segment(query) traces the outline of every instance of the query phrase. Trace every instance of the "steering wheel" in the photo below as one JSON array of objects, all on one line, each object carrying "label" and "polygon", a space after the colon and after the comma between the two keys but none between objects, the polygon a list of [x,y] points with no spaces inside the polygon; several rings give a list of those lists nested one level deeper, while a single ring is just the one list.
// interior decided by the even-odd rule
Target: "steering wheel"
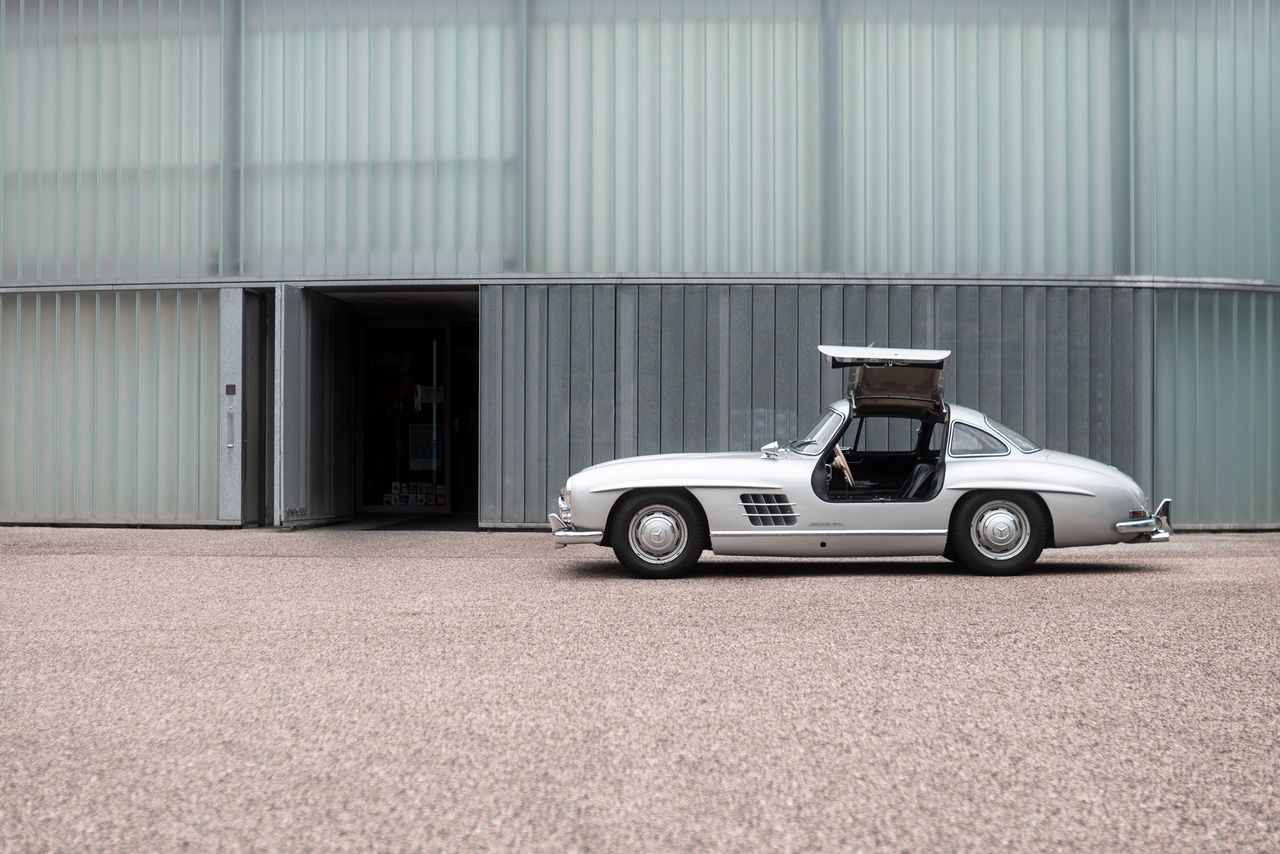
[{"label": "steering wheel", "polygon": [[833,446],[834,454],[833,461],[836,467],[841,473],[849,487],[853,489],[854,483],[853,474],[849,465],[838,442]]}]

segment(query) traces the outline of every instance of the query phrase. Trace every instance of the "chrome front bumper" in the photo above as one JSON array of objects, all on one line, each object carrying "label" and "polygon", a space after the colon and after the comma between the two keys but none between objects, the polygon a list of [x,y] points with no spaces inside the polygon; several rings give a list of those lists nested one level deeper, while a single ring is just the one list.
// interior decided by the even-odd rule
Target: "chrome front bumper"
[{"label": "chrome front bumper", "polygon": [[564,522],[558,514],[548,514],[547,520],[552,533],[554,546],[559,549],[572,544],[601,544],[603,537],[603,531],[576,530]]},{"label": "chrome front bumper", "polygon": [[1159,505],[1153,515],[1143,518],[1120,522],[1115,525],[1117,531],[1126,534],[1132,534],[1141,535],[1132,542],[1164,542],[1169,540],[1172,532],[1172,527],[1170,519],[1171,509],[1171,499],[1165,498]]}]

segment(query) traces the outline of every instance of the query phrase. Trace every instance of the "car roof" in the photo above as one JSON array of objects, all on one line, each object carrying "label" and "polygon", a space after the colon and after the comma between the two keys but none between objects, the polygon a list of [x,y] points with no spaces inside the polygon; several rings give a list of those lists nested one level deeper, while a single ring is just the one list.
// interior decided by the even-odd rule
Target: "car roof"
[{"label": "car roof", "polygon": [[949,420],[957,420],[966,421],[978,425],[984,424],[987,418],[984,413],[972,408],[948,403],[949,415]]}]

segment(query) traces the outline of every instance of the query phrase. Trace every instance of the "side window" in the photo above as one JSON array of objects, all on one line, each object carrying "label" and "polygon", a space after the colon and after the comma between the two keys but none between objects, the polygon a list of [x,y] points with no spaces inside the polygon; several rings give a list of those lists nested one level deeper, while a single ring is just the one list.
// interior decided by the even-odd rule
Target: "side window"
[{"label": "side window", "polygon": [[878,416],[852,418],[843,440],[847,447],[855,452],[902,453],[914,452],[921,423],[918,419]]},{"label": "side window", "polygon": [[1009,453],[1008,447],[1000,440],[989,433],[964,423],[955,423],[951,430],[951,455],[958,456],[1001,455]]},{"label": "side window", "polygon": [[928,447],[930,451],[940,454],[943,448],[946,435],[946,425],[940,422],[935,422],[932,425]]}]

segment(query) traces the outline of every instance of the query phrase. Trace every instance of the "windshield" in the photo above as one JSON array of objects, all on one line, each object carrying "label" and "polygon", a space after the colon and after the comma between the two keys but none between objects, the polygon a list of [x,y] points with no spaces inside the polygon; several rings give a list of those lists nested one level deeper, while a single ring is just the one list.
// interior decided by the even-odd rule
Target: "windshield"
[{"label": "windshield", "polygon": [[989,425],[1013,444],[1021,451],[1025,453],[1031,453],[1040,450],[1041,447],[1015,431],[999,423],[994,421],[988,417],[986,420]]},{"label": "windshield", "polygon": [[815,424],[800,438],[789,443],[787,447],[793,451],[807,455],[818,455],[823,451],[843,423],[844,417],[838,412],[834,410],[828,410],[823,413]]}]

